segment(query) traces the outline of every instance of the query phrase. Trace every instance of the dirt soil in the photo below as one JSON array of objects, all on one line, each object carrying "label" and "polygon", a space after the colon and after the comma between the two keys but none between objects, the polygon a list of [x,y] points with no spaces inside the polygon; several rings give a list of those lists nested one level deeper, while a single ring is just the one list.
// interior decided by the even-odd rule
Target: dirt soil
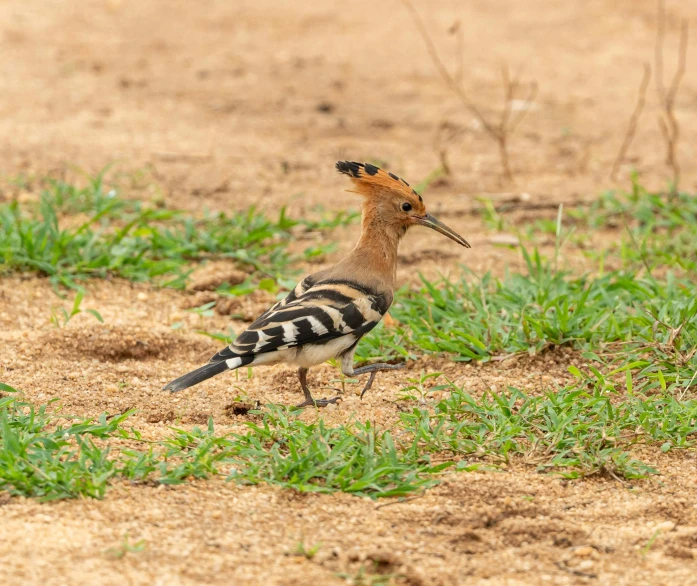
[{"label": "dirt soil", "polygon": [[[645,0],[416,2],[445,59],[455,64],[455,37],[446,31],[458,20],[463,31],[464,83],[486,114],[495,115],[502,99],[499,71],[504,63],[539,85],[538,99],[509,144],[515,181],[502,181],[495,144],[440,80],[402,2],[211,2],[108,0],[0,3],[0,139],[2,200],[27,198],[46,174],[75,178],[79,167],[93,173],[115,161],[113,176],[126,191],[184,209],[238,210],[253,204],[272,211],[285,204],[294,216],[309,214],[318,203],[331,210],[358,206],[332,167],[337,159],[374,160],[416,184],[440,165],[439,151],[445,148],[452,173],[429,187],[425,204],[472,242],[472,250],[456,250],[438,235],[415,230],[404,241],[399,278],[405,283],[419,272],[455,274],[461,262],[478,272],[521,267],[519,252],[496,245],[481,218],[470,213],[476,197],[517,198],[532,207],[525,217],[554,216],[557,203],[587,201],[614,185],[608,177],[637,95],[643,62],[653,60],[656,2]],[[0,573],[4,584],[249,584],[278,585],[343,584],[363,566],[402,576],[392,582],[412,585],[697,584],[697,491],[694,456],[648,450],[640,455],[662,471],[659,477],[630,484],[603,477],[569,481],[537,474],[522,463],[502,472],[451,474],[440,486],[409,502],[374,502],[344,495],[318,496],[211,481],[173,487],[115,486],[103,501],[81,500],[48,504],[0,496]],[[241,391],[258,401],[292,403],[301,398],[293,372],[282,366],[256,370],[252,379],[224,375],[174,397],[161,393],[162,384],[207,359],[218,345],[196,333],[200,317],[183,312],[206,293],[162,290],[115,281],[90,283],[84,305],[101,311],[105,325],[80,314],[62,331],[49,324],[50,308],[62,304],[44,278],[11,277],[0,282],[0,379],[38,402],[58,397],[65,412],[86,416],[137,408],[133,423],[147,437],[162,437],[171,423],[203,423],[212,414],[221,431],[244,420],[227,408]],[[439,360],[419,360],[409,371],[381,375],[363,402],[351,390],[340,404],[321,413],[332,424],[358,417],[387,427],[398,418],[393,401],[411,377],[438,370],[474,392],[514,385],[532,392],[568,381],[567,365],[581,362],[574,353],[556,352],[541,357],[470,366]],[[663,188],[669,175],[657,119],[657,100],[652,84],[634,143],[618,176],[623,186],[634,167],[648,187]],[[693,42],[675,112],[683,131],[678,151],[684,190],[697,191],[697,42]],[[667,72],[675,65],[678,15],[697,21],[697,3],[668,1]],[[337,372],[325,365],[310,373],[316,387],[331,386]],[[202,325],[211,331],[245,326],[217,313]],[[130,543],[145,539],[146,551],[113,556],[127,534]],[[313,560],[293,555],[298,541],[322,545]],[[355,242],[357,227],[336,231],[340,254]],[[246,302],[250,314],[264,309],[269,300],[262,294]]]}]

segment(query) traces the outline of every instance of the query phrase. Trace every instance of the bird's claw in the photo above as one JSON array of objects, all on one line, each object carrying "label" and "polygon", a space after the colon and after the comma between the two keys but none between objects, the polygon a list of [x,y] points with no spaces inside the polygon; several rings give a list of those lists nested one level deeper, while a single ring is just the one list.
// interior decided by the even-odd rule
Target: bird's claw
[{"label": "bird's claw", "polygon": [[371,372],[369,378],[360,395],[360,399],[362,399],[366,392],[371,388],[375,378],[377,372],[391,370],[399,370],[406,367],[406,362],[402,362],[394,365],[390,365],[390,368],[384,368],[380,370],[376,370]]},{"label": "bird's claw", "polygon": [[373,383],[375,377],[377,373],[377,371],[373,371],[372,373],[371,371],[369,378],[360,395],[360,399],[362,399],[364,395],[371,387]]}]

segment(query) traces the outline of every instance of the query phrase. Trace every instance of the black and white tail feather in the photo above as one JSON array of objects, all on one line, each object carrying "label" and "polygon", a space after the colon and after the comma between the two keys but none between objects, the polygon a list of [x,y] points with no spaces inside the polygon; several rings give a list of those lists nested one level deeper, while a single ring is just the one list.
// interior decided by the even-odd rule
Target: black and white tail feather
[{"label": "black and white tail feather", "polygon": [[209,363],[167,384],[164,389],[174,392],[186,389],[225,371],[247,366],[285,362],[293,364],[305,369],[335,357],[342,357],[342,366],[351,362],[358,341],[377,325],[387,311],[392,301],[392,295],[378,292],[356,282],[348,280],[328,279],[324,280],[318,275],[311,275],[298,284],[288,296],[273,306],[253,323],[231,344],[212,357]]}]

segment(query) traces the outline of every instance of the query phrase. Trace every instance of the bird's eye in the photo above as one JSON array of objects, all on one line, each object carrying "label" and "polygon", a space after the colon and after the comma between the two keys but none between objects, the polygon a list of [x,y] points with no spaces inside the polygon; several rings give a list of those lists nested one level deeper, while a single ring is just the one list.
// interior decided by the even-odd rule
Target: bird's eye
[{"label": "bird's eye", "polygon": [[401,207],[403,211],[408,212],[412,210],[412,205],[408,202],[404,202]]}]

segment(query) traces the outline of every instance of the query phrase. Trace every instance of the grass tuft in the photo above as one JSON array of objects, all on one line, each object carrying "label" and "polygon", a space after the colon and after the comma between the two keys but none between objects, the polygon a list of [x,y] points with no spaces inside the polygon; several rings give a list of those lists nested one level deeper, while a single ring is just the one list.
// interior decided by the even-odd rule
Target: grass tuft
[{"label": "grass tuft", "polygon": [[435,482],[432,475],[450,466],[452,461],[433,465],[414,450],[404,451],[398,448],[391,434],[387,431],[380,433],[369,423],[328,428],[322,420],[308,425],[297,419],[290,419],[280,408],[270,408],[270,412],[265,414],[262,425],[248,423],[251,433],[236,436],[235,468],[229,478],[244,483],[266,482],[301,491],[326,493],[340,491],[360,496],[381,497],[402,496],[432,486]]},{"label": "grass tuft", "polygon": [[109,418],[103,413],[96,419],[63,425],[64,417],[49,414],[47,404],[37,408],[21,400],[16,389],[2,384],[0,389],[9,394],[0,399],[0,488],[12,494],[54,500],[85,496],[102,499],[109,483],[119,478],[138,483],[178,484],[189,480],[221,476],[242,484],[270,483],[304,492],[330,493],[338,491],[374,498],[406,495],[436,484],[434,475],[453,464],[448,462],[431,465],[429,457],[399,448],[389,432],[378,432],[370,423],[328,428],[323,421],[307,424],[292,418],[280,408],[271,406],[262,415],[262,424],[248,423],[249,432],[217,435],[211,419],[206,428],[195,427],[190,431],[173,428],[171,437],[159,442],[146,442],[136,430],[127,430],[123,425],[132,412]]},{"label": "grass tuft", "polygon": [[121,199],[114,190],[105,191],[102,176],[90,180],[88,187],[79,189],[63,182],[51,182],[36,205],[21,205],[16,202],[0,205],[0,271],[34,271],[49,277],[55,284],[76,287],[79,280],[116,276],[135,281],[154,281],[157,285],[183,288],[195,263],[212,259],[231,259],[253,274],[257,280],[264,278],[278,279],[296,274],[296,263],[316,260],[331,251],[331,244],[309,246],[302,254],[292,255],[287,250],[287,244],[298,226],[307,231],[326,231],[355,221],[355,214],[343,213],[331,217],[325,213],[318,221],[297,221],[288,217],[283,207],[275,220],[269,219],[253,207],[242,213],[231,215],[220,213],[194,217],[183,212],[153,207],[142,201]]},{"label": "grass tuft", "polygon": [[663,280],[624,271],[615,271],[595,276],[587,275],[576,276],[556,270],[536,252],[526,255],[528,274],[512,273],[500,280],[488,274],[480,279],[432,282],[422,278],[422,288],[417,291],[401,291],[390,313],[397,322],[397,327],[375,329],[357,349],[360,359],[412,357],[422,353],[437,353],[449,355],[456,361],[487,361],[495,357],[519,353],[538,354],[551,347],[566,345],[587,352],[592,359],[614,369],[636,371],[635,389],[649,390],[659,388],[683,391],[697,384],[697,288],[693,281],[669,275]]},{"label": "grass tuft", "polygon": [[590,385],[582,383],[534,396],[514,388],[498,393],[488,391],[480,399],[451,384],[449,396],[436,404],[434,410],[418,409],[402,415],[404,427],[417,438],[412,449],[428,453],[450,453],[493,463],[513,464],[521,460],[536,467],[538,471],[552,471],[570,479],[602,472],[625,478],[641,478],[658,471],[630,455],[633,447],[647,444],[660,445],[663,451],[693,447],[697,426],[697,400],[679,401],[667,393],[645,396],[623,397],[603,378]]}]

